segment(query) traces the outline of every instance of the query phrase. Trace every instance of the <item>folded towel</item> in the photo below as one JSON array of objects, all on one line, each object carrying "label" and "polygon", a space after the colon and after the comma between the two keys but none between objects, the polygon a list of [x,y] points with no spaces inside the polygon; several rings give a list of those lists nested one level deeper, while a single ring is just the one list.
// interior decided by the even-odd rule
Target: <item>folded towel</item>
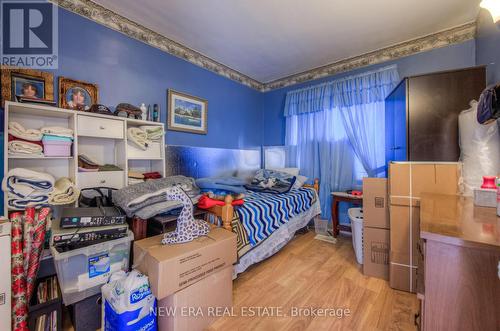
[{"label": "folded towel", "polygon": [[148,173],[143,173],[144,179],[157,179],[162,178],[162,175],[158,172],[148,172]]},{"label": "folded towel", "polygon": [[15,137],[30,141],[40,141],[42,138],[42,132],[39,130],[31,129],[27,129],[23,127],[20,123],[16,122],[9,122],[8,125],[8,133],[9,133]]},{"label": "folded towel", "polygon": [[36,155],[42,156],[43,148],[37,144],[19,140],[11,140],[13,141],[9,141],[8,146],[9,154],[26,155],[33,155],[38,156]]},{"label": "folded towel", "polygon": [[42,139],[43,142],[53,141],[62,142],[72,142],[73,140],[73,138],[60,136],[52,135],[47,135],[45,133]]},{"label": "folded towel", "polygon": [[16,137],[11,134],[8,134],[8,142],[16,140],[25,142],[29,142],[30,143],[40,145],[38,146],[43,147],[43,145],[42,141],[31,141],[24,139]]},{"label": "folded towel", "polygon": [[138,147],[143,150],[147,150],[148,147],[151,142],[148,140],[147,133],[139,128],[135,127],[132,127],[127,129],[127,137],[132,143]]},{"label": "folded towel", "polygon": [[76,186],[70,179],[66,177],[62,177],[57,180],[54,185],[54,189],[49,195],[48,203],[51,205],[64,205],[71,204],[77,201],[79,197],[80,193],[79,189]]},{"label": "folded towel", "polygon": [[110,164],[106,164],[104,165],[100,165],[98,169],[100,171],[122,171],[122,168],[119,167],[115,165]]},{"label": "folded towel", "polygon": [[132,185],[137,184],[144,182],[144,180],[142,179],[130,177],[128,179],[128,185]]},{"label": "folded towel", "polygon": [[143,174],[139,172],[129,170],[128,173],[128,178],[143,179],[144,179],[144,174]]},{"label": "folded towel", "polygon": [[164,134],[162,127],[160,126],[147,125],[145,126],[140,126],[139,128],[147,133],[147,138],[152,141],[156,141],[161,140]]},{"label": "folded towel", "polygon": [[43,134],[56,136],[73,138],[73,130],[68,128],[56,126],[51,126],[49,127],[42,127],[40,130]]},{"label": "folded towel", "polygon": [[52,192],[55,180],[50,174],[38,172],[23,168],[14,168],[9,171],[2,181],[2,190],[7,194],[9,207],[16,209],[23,209],[27,206],[32,205],[42,205],[47,203],[49,193]]}]

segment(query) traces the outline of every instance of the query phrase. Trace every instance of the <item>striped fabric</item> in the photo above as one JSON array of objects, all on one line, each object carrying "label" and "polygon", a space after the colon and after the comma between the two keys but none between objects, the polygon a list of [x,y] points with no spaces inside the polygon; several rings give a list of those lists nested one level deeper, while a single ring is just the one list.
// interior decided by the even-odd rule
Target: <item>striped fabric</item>
[{"label": "striped fabric", "polygon": [[317,198],[317,195],[313,189],[305,188],[291,189],[287,194],[274,194],[254,192],[247,193],[244,205],[237,207],[236,212],[247,234],[251,247],[255,246],[268,237],[283,224],[287,223],[290,219],[307,210],[313,205]]}]

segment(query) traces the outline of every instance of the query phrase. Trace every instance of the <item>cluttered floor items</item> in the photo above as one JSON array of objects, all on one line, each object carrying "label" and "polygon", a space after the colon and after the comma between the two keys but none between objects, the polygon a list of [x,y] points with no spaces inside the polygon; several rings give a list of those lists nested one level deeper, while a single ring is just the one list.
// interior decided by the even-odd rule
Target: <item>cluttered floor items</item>
[{"label": "cluttered floor items", "polygon": [[[192,178],[177,176],[146,181],[117,190],[109,188],[88,188],[79,190],[68,177],[56,178],[49,174],[22,168],[13,168],[5,177],[1,185],[8,200],[12,230],[12,330],[62,330],[62,304],[69,308],[75,330],[101,327],[107,330],[180,330],[203,329],[213,322],[214,317],[204,319],[182,316],[165,316],[157,314],[157,307],[208,306],[231,307],[232,293],[232,265],[236,260],[236,237],[234,233],[215,227],[204,221],[196,219],[193,203],[202,198],[206,206],[224,201],[211,191],[202,193]],[[176,222],[176,230],[142,240],[135,240],[133,266],[130,254],[134,236],[127,223],[127,217],[164,217],[171,212]],[[39,268],[44,254],[52,259],[54,272],[40,278]],[[83,155],[78,158],[81,165],[103,171],[89,159]],[[243,193],[234,193],[235,203],[243,203]]]}]

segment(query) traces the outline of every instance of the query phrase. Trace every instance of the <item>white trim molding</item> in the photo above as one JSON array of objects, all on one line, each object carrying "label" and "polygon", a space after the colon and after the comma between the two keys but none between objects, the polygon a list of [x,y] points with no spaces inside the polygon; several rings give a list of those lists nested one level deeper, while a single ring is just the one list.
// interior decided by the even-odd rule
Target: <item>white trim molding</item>
[{"label": "white trim molding", "polygon": [[203,68],[259,91],[264,92],[333,75],[351,70],[400,58],[434,49],[464,42],[475,38],[476,32],[476,25],[475,21],[425,36],[400,43],[374,51],[292,75],[266,83],[260,82],[183,45],[176,42],[156,32],[130,20],[90,0],[49,0],[60,7],[84,17],[104,26],[119,32],[137,40]]}]

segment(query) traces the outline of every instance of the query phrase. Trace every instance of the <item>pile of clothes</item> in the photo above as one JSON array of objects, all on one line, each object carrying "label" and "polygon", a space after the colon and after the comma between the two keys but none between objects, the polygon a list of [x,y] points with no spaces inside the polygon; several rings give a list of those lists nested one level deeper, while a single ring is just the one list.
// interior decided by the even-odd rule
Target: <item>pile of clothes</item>
[{"label": "pile of clothes", "polygon": [[217,205],[223,206],[225,203],[226,196],[230,195],[232,198],[231,204],[234,206],[243,205],[246,190],[245,186],[247,183],[244,179],[233,177],[225,177],[223,178],[201,178],[196,180],[196,184],[201,190],[203,194],[198,203],[198,208],[207,209]]},{"label": "pile of clothes", "polygon": [[60,178],[56,181],[52,175],[23,168],[14,168],[9,171],[2,181],[2,190],[7,194],[7,202],[9,209],[18,210],[23,210],[29,206],[64,205],[75,203],[78,199],[80,192],[70,178],[64,177]]},{"label": "pile of clothes", "polygon": [[78,171],[81,172],[87,172],[110,171],[122,171],[123,169],[115,165],[111,164],[106,164],[102,165],[100,164],[95,160],[91,157],[85,154],[79,154],[78,157]]},{"label": "pile of clothes", "polygon": [[158,179],[162,178],[162,175],[158,172],[157,171],[153,172],[148,172],[142,173],[137,171],[129,170],[128,175],[128,185],[132,185],[144,182],[145,181],[153,179]]},{"label": "pile of clothes", "polygon": [[40,157],[45,156],[71,156],[71,148],[73,141],[73,130],[68,128],[54,126],[50,127],[44,127],[39,130],[35,129],[27,129],[17,122],[9,122],[8,126],[9,142],[8,146],[9,154],[14,156],[19,155]]},{"label": "pile of clothes", "polygon": [[166,193],[168,188],[176,187],[180,188],[186,193],[193,203],[197,203],[200,196],[200,191],[192,178],[183,176],[172,176],[170,177],[147,181],[125,187],[117,191],[113,195],[113,202],[118,206],[124,210],[128,217],[135,216],[144,219],[150,218],[160,214],[166,213],[175,209],[182,208],[183,204],[179,201],[175,201],[167,200]]},{"label": "pile of clothes", "polygon": [[17,155],[32,156],[36,156],[43,157],[43,146],[42,141],[43,135],[40,130],[32,129],[27,129],[23,127],[20,123],[16,122],[8,122],[8,149],[9,155],[15,156]]}]

